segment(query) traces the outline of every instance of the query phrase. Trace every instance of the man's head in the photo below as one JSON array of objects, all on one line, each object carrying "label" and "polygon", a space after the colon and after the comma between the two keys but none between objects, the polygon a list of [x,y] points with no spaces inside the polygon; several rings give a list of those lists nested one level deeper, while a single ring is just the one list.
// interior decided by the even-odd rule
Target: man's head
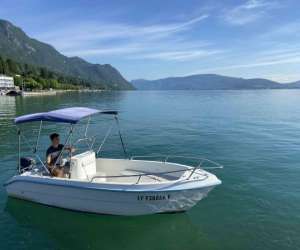
[{"label": "man's head", "polygon": [[58,146],[60,142],[59,134],[55,133],[53,133],[50,135],[50,139],[51,141],[53,146]]}]

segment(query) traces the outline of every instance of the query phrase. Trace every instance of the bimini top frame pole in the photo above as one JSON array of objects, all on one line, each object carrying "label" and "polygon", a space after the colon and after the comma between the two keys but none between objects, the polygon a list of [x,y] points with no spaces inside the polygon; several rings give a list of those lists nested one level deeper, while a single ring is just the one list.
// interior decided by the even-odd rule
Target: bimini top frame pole
[{"label": "bimini top frame pole", "polygon": [[[18,128],[18,132],[19,148],[19,155],[18,157],[19,159],[18,169],[20,174],[21,171],[21,167],[20,163],[21,157],[21,137],[22,137],[24,142],[26,143],[29,148],[31,148],[32,147],[25,136],[22,133],[20,128]],[[37,159],[42,165],[44,169],[45,169],[47,173],[50,173],[48,169],[45,165],[43,161],[41,159],[39,155],[37,154],[35,146],[32,150],[33,153]]]},{"label": "bimini top frame pole", "polygon": [[125,158],[128,158],[128,156],[125,146],[122,136],[120,127],[119,122],[117,115],[114,116],[118,129],[118,132],[119,136],[122,146]]},{"label": "bimini top frame pole", "polygon": [[[54,166],[55,168],[57,164],[62,156],[65,149],[68,143],[70,142],[73,131],[73,126],[74,126],[72,123],[70,129],[69,134],[63,147],[61,151],[54,164]],[[70,154],[72,151],[73,150],[70,150]]]},{"label": "bimini top frame pole", "polygon": [[37,138],[34,150],[34,153],[38,152],[37,151],[38,146],[39,142],[39,140],[42,128],[42,122],[43,122],[41,119],[40,124],[40,125]]},{"label": "bimini top frame pole", "polygon": [[21,132],[19,128],[17,129],[18,139],[18,171],[20,174],[21,170]]},{"label": "bimini top frame pole", "polygon": [[[119,138],[122,146],[123,151],[125,158],[128,158],[128,155],[123,138],[122,136],[120,127],[119,122],[117,115],[115,115],[114,118],[117,126]],[[114,124],[112,124],[107,131],[101,143],[96,152],[96,155],[100,155],[99,154],[105,143],[110,134]]]}]

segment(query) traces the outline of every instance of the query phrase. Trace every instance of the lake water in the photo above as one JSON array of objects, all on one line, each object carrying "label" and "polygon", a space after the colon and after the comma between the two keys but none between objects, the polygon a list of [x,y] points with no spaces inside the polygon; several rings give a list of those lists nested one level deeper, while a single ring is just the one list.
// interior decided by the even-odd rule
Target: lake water
[{"label": "lake water", "polygon": [[[152,250],[163,249],[220,249],[225,250],[244,249],[270,249],[274,250],[300,249],[300,90],[261,90],[259,91],[184,91],[138,92],[73,93],[47,97],[0,97],[0,157],[1,161],[0,174],[0,249],[147,249]],[[15,173],[17,152],[15,128],[10,120],[17,115],[54,109],[69,106],[83,106],[114,109],[120,110],[120,121],[124,137],[130,155],[171,154],[205,157],[223,164],[225,169],[213,171],[223,182],[195,207],[186,213],[130,217],[109,216],[81,213],[64,210],[13,199],[8,199],[2,184]],[[122,151],[117,141],[117,137],[114,132],[107,142],[103,154],[115,157],[122,157]],[[109,118],[97,116],[91,127],[92,132],[100,133],[100,141],[109,125]],[[62,134],[67,130],[66,126],[49,124],[43,132],[41,153],[46,149],[48,142],[47,134],[57,130]],[[24,129],[33,143],[38,125],[27,124]]]}]

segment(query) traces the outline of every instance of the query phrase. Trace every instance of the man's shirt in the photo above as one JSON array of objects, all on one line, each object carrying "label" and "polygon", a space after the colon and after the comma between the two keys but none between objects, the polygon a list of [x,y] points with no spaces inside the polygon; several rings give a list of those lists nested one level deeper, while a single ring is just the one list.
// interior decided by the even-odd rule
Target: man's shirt
[{"label": "man's shirt", "polygon": [[47,149],[46,154],[46,158],[51,157],[50,165],[54,165],[56,162],[61,152],[64,147],[64,145],[63,144],[59,144],[57,147],[53,147],[52,145]]}]

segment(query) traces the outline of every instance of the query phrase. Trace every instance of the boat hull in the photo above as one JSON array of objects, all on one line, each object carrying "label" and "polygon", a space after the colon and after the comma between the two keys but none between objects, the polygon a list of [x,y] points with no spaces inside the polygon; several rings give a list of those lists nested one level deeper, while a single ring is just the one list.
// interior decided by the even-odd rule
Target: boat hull
[{"label": "boat hull", "polygon": [[109,190],[92,186],[85,185],[84,183],[76,183],[76,185],[69,185],[69,182],[57,183],[50,183],[38,181],[28,181],[20,179],[11,181],[6,184],[6,189],[9,196],[43,204],[57,207],[79,211],[103,214],[124,215],[130,216],[160,213],[177,212],[185,211],[191,208],[207,195],[215,186],[197,188],[182,190],[171,190],[167,191],[159,190],[139,190],[135,191],[131,190]]}]

